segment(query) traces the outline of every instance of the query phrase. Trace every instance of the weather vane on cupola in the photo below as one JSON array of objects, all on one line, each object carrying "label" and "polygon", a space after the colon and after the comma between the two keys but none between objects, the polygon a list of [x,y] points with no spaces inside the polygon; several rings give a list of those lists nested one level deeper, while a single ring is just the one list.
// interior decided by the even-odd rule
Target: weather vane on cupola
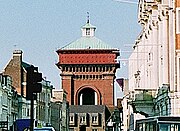
[{"label": "weather vane on cupola", "polygon": [[90,19],[89,12],[87,12],[87,23],[90,23]]},{"label": "weather vane on cupola", "polygon": [[91,25],[90,23],[90,19],[89,12],[87,12],[87,20],[85,25],[84,26],[83,25],[81,29],[82,31],[82,36],[89,37],[91,37],[95,35],[95,31],[96,27]]}]

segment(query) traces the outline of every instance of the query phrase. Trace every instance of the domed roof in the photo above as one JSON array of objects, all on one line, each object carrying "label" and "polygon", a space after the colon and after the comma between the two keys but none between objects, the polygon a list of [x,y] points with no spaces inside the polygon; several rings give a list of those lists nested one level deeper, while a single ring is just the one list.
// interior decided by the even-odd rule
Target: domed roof
[{"label": "domed roof", "polygon": [[95,36],[93,37],[82,37],[79,39],[78,39],[75,41],[61,48],[61,50],[67,50],[82,49],[115,49],[113,48],[101,40],[95,37]]},{"label": "domed roof", "polygon": [[77,40],[72,42],[65,46],[60,49],[63,50],[74,50],[78,49],[76,50],[83,49],[81,50],[88,49],[103,49],[101,50],[106,49],[106,50],[109,49],[116,49],[114,48],[113,48],[101,40],[95,37],[95,31],[96,27],[90,24],[90,22],[89,17],[85,25],[81,27],[82,33],[82,34],[81,38],[77,39]]}]

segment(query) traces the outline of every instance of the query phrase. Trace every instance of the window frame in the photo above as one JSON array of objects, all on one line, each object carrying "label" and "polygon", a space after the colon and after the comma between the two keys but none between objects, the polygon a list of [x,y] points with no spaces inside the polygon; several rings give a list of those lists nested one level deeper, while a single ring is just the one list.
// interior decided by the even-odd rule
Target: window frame
[{"label": "window frame", "polygon": [[92,122],[93,124],[97,124],[98,122],[98,116],[94,115],[92,117]]},{"label": "window frame", "polygon": [[80,116],[80,123],[82,124],[86,122],[86,116]]},{"label": "window frame", "polygon": [[177,7],[176,10],[176,34],[180,34],[180,7]]}]

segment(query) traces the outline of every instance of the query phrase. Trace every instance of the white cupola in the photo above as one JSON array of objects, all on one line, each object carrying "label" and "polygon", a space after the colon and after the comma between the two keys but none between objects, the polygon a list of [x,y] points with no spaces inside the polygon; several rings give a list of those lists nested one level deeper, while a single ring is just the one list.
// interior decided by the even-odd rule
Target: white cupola
[{"label": "white cupola", "polygon": [[87,21],[85,25],[81,28],[82,32],[82,36],[87,37],[91,37],[95,36],[95,33],[96,27],[91,25],[90,22],[89,15],[87,18]]}]

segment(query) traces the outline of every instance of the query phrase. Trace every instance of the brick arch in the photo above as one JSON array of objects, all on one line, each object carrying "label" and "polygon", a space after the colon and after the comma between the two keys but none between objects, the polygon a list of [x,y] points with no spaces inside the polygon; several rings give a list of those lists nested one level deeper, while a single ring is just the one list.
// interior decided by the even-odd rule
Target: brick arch
[{"label": "brick arch", "polygon": [[101,99],[101,93],[100,92],[96,87],[88,85],[85,85],[79,88],[78,89],[75,93],[75,105],[76,105],[80,104],[78,102],[78,98],[80,91],[86,88],[90,88],[96,92],[97,94],[98,103],[96,104],[101,105],[102,104]]}]

